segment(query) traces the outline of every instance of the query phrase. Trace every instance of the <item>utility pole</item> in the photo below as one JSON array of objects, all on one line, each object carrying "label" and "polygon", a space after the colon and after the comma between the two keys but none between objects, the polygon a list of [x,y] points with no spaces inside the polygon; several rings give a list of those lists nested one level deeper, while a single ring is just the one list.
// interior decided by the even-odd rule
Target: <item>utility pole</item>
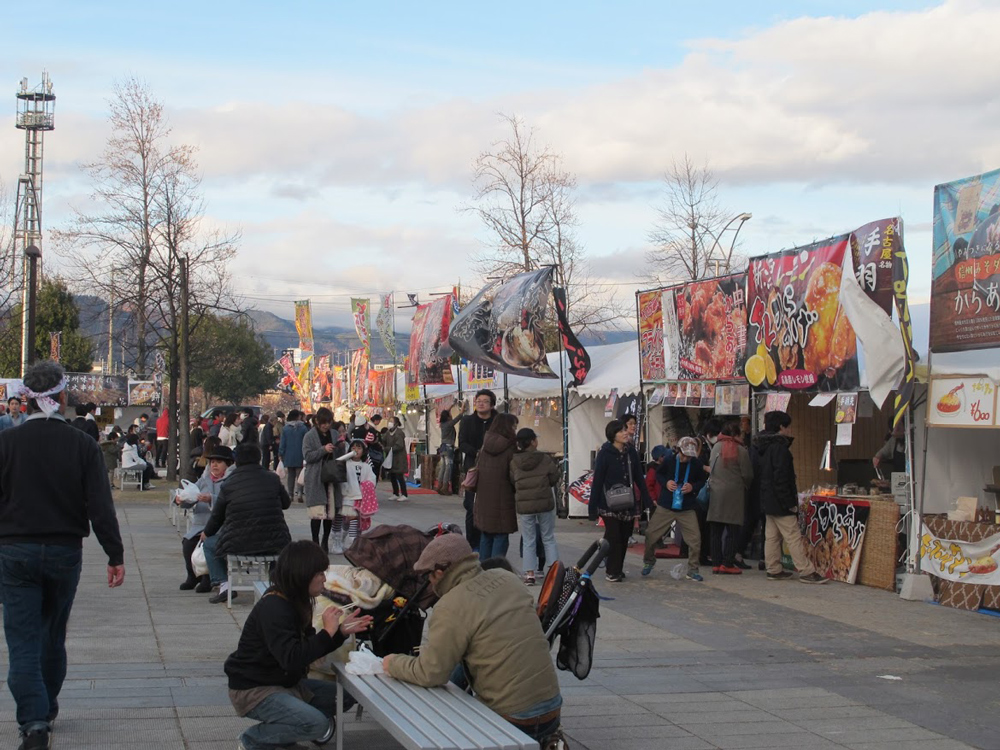
[{"label": "utility pole", "polygon": [[189,358],[189,259],[186,254],[179,259],[181,294],[180,326],[178,352],[178,377],[179,399],[178,409],[179,465],[182,469],[182,478],[191,453],[189,424],[190,420]]}]

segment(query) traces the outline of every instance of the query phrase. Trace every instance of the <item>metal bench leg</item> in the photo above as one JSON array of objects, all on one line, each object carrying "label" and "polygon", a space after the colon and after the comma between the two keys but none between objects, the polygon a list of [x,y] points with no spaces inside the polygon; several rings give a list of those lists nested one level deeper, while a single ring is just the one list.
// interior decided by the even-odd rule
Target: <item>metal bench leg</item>
[{"label": "metal bench leg", "polygon": [[336,703],[335,720],[336,750],[343,750],[343,684],[339,677],[336,679]]}]

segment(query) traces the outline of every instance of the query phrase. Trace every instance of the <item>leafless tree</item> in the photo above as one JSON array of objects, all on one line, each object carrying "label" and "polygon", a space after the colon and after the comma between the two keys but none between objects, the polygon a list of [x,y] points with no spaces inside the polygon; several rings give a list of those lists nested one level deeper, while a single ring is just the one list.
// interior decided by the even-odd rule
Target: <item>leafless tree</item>
[{"label": "leafless tree", "polygon": [[474,202],[463,209],[477,214],[489,231],[493,241],[475,256],[475,268],[485,276],[505,277],[549,265],[554,266],[556,283],[567,290],[569,320],[575,330],[599,332],[618,325],[621,318],[613,288],[592,280],[582,249],[576,240],[575,231],[578,224],[574,202],[575,177],[563,168],[559,154],[536,144],[534,131],[517,116],[500,114],[500,119],[509,127],[509,134],[478,156],[474,164]]},{"label": "leafless tree", "polygon": [[[648,238],[656,246],[647,253],[647,260],[658,283],[665,284],[685,282],[716,275],[717,267],[712,258],[720,258],[721,248],[715,248],[716,241],[722,242],[720,234],[733,213],[720,206],[718,198],[719,182],[708,165],[696,166],[686,153],[681,161],[673,163],[664,177],[664,202],[658,209],[658,219]],[[733,270],[742,262],[737,256],[726,270]]]}]

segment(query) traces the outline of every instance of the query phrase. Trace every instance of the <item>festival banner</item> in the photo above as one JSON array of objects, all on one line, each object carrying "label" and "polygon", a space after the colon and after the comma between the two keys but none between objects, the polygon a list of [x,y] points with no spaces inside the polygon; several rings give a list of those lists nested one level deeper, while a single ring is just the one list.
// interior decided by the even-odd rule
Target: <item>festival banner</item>
[{"label": "festival banner", "polygon": [[640,372],[642,380],[646,382],[659,382],[665,380],[663,313],[662,305],[663,299],[662,289],[653,291],[638,293],[638,321],[640,348]]},{"label": "festival banner", "polygon": [[61,331],[56,332],[50,332],[50,359],[55,362],[59,362],[61,355]]},{"label": "festival banner", "polygon": [[932,426],[945,427],[997,427],[997,386],[991,379],[985,376],[942,375],[931,377],[927,396],[927,423]]},{"label": "festival banner", "polygon": [[365,404],[368,399],[368,382],[369,362],[364,348],[352,351],[350,367],[349,398],[351,405],[356,407]]},{"label": "festival banner", "polygon": [[757,389],[856,391],[860,385],[856,335],[839,300],[845,254],[849,251],[849,235],[845,234],[811,245],[751,259],[747,289],[748,329],[747,357],[744,367],[745,378]]},{"label": "festival banner", "polygon": [[388,408],[393,406],[393,380],[394,370],[390,369],[384,369],[382,370],[369,370],[368,377],[369,378],[367,403],[371,406]]},{"label": "festival banner", "polygon": [[893,304],[894,276],[894,257],[902,248],[902,219],[894,217],[871,222],[853,231],[850,236],[850,244],[854,270],[860,286],[867,296],[876,302],[890,316]]},{"label": "festival banner", "polygon": [[558,377],[547,365],[543,329],[545,310],[552,291],[553,267],[546,267],[539,270],[520,274],[505,282],[495,282],[484,287],[456,317],[450,331],[449,342],[453,349],[468,360],[489,365],[502,372],[540,378],[554,378]]},{"label": "festival banner", "polygon": [[159,391],[155,381],[151,380],[147,381],[136,381],[130,379],[128,383],[128,406],[156,406],[159,402]]},{"label": "festival banner", "polygon": [[936,352],[960,351],[1000,346],[1000,209],[1000,169],[983,174],[936,186],[934,192],[933,249],[930,315],[930,349]]},{"label": "festival banner", "polygon": [[569,487],[569,493],[571,497],[584,504],[589,504],[591,495],[594,474],[593,470],[589,470],[572,482]]},{"label": "festival banner", "polygon": [[299,395],[302,410],[308,414],[312,413],[312,369],[313,355],[310,355],[301,361],[298,375],[298,379],[300,384]]},{"label": "festival banner", "polygon": [[[915,367],[917,357],[913,344],[912,324],[908,304],[908,281],[909,271],[907,255],[900,240],[894,250],[893,261],[893,293],[900,331],[904,347],[905,365],[903,378],[898,386],[893,407],[893,423],[894,427],[901,422],[913,399],[916,380]],[[900,238],[902,233],[902,223],[900,219]]]},{"label": "festival banner", "polygon": [[332,373],[330,359],[330,355],[322,355],[316,362],[314,373],[314,378],[312,386],[313,402],[319,404],[330,404],[332,400]]},{"label": "festival banner", "polygon": [[279,384],[283,388],[287,388],[288,392],[301,391],[301,383],[295,370],[293,361],[290,354],[285,354],[279,360],[279,364],[284,372],[284,376]]},{"label": "festival banner", "polygon": [[820,575],[828,579],[855,584],[860,563],[861,551],[870,512],[870,502],[813,495],[804,505],[805,524],[804,545],[806,554]]},{"label": "festival banner", "polygon": [[674,380],[680,377],[679,361],[680,351],[680,329],[677,314],[676,294],[674,289],[667,289],[662,291],[661,309],[663,318],[663,350],[665,377],[670,380]]},{"label": "festival banner", "polygon": [[1000,533],[976,542],[941,539],[935,536],[926,525],[922,523],[921,550],[920,564],[922,571],[946,580],[963,583],[980,584],[993,586],[1000,585],[1000,567],[998,560],[1000,549]]},{"label": "festival banner", "polygon": [[470,389],[488,388],[494,384],[495,370],[491,366],[472,362],[468,362],[466,369],[466,385]]},{"label": "festival banner", "polygon": [[301,356],[303,360],[310,355],[314,350],[314,342],[311,317],[311,306],[309,300],[295,301],[295,323],[299,338],[299,347],[302,352]]},{"label": "festival banner", "polygon": [[129,380],[128,376],[98,375],[86,373],[66,373],[67,384],[66,389],[68,406],[74,406],[92,403],[102,407],[123,407],[128,406]]},{"label": "festival banner", "polygon": [[331,403],[333,408],[340,407],[343,403],[343,389],[344,367],[338,365],[333,367],[332,389],[332,394]]},{"label": "festival banner", "polygon": [[410,382],[426,385],[431,384],[454,384],[450,363],[451,352],[448,345],[448,334],[452,311],[451,294],[437,298],[433,303],[418,306],[412,322],[408,367]]},{"label": "festival banner", "polygon": [[391,292],[380,296],[381,303],[379,312],[376,319],[376,326],[379,332],[380,337],[391,359],[396,362],[396,349],[394,335],[393,312],[393,293]]},{"label": "festival banner", "polygon": [[556,287],[552,290],[561,342],[568,358],[570,372],[573,376],[572,385],[578,386],[584,383],[591,368],[591,359],[585,348],[571,329],[567,314],[567,299],[564,289]]},{"label": "festival banner", "polygon": [[370,335],[371,326],[370,315],[370,299],[351,298],[351,309],[357,334],[369,360],[371,358]]},{"label": "festival banner", "polygon": [[746,274],[737,275],[690,283],[676,289],[674,295],[678,328],[678,358],[680,379],[720,379],[725,380],[742,379],[742,365],[746,355],[747,330],[745,292]]}]

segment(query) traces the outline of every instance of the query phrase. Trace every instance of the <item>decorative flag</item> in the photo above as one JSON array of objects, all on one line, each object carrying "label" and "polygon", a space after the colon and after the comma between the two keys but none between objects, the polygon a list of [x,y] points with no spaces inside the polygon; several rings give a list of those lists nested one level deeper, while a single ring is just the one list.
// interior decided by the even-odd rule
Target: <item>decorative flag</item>
[{"label": "decorative flag", "polygon": [[308,413],[312,413],[311,390],[311,374],[312,354],[301,361],[298,377],[299,383],[299,391],[302,410]]},{"label": "decorative flag", "polygon": [[901,421],[906,411],[910,406],[914,395],[916,354],[913,345],[912,325],[908,305],[908,261],[902,240],[902,219],[900,219],[897,236],[898,241],[894,249],[893,258],[893,284],[894,298],[905,355],[905,367],[903,377],[897,388],[893,411],[893,421],[894,427]]},{"label": "decorative flag", "polygon": [[418,298],[418,294],[414,293],[407,293],[408,300],[411,305],[415,306],[419,306]]},{"label": "decorative flag", "polygon": [[280,358],[279,363],[285,375],[281,380],[280,387],[289,391],[287,392],[301,391],[301,383],[295,370],[292,358],[290,354],[285,354]]},{"label": "decorative flag", "polygon": [[61,354],[61,331],[57,332],[50,332],[50,359],[55,362],[59,362]]},{"label": "decorative flag", "polygon": [[496,282],[483,288],[455,319],[450,330],[449,343],[456,352],[473,362],[489,365],[502,372],[540,378],[557,378],[547,363],[543,327],[545,310],[552,291],[552,266],[520,274],[503,283]]},{"label": "decorative flag", "polygon": [[450,358],[452,353],[448,345],[449,331],[452,309],[451,294],[439,298],[429,304],[418,306],[411,326],[410,352],[408,364],[409,381],[421,384],[454,384],[454,379],[451,371]]},{"label": "decorative flag", "polygon": [[332,394],[332,407],[336,408],[342,405],[343,401],[343,378],[344,366],[334,366],[333,371]]},{"label": "decorative flag", "polygon": [[353,407],[365,404],[368,399],[368,376],[369,364],[367,355],[364,349],[353,350],[350,367],[349,399]]},{"label": "decorative flag", "polygon": [[367,358],[370,359],[370,332],[371,328],[370,315],[370,299],[352,298],[351,305],[356,331],[366,353]]},{"label": "decorative flag", "polygon": [[331,378],[332,374],[330,366],[330,355],[322,355],[316,362],[312,387],[313,399],[314,403],[327,404],[331,402],[332,398],[332,385]]},{"label": "decorative flag", "polygon": [[565,290],[559,287],[552,289],[561,341],[569,359],[570,370],[573,376],[572,385],[578,386],[583,384],[591,367],[591,361],[588,353],[571,329],[567,315],[567,306]]},{"label": "decorative flag", "polygon": [[299,347],[302,353],[301,356],[304,361],[314,350],[314,343],[311,318],[311,306],[309,300],[295,301],[295,323],[297,331],[299,335]]},{"label": "decorative flag", "polygon": [[396,359],[396,350],[394,336],[393,313],[393,293],[392,292],[381,296],[381,306],[376,320],[376,324],[382,341],[394,363]]}]

